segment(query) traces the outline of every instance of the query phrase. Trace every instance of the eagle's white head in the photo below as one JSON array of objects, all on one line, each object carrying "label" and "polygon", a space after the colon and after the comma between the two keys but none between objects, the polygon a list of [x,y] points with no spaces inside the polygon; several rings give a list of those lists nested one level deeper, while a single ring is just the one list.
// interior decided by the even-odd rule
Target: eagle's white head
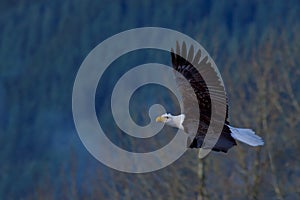
[{"label": "eagle's white head", "polygon": [[168,113],[166,113],[162,115],[157,117],[156,120],[156,122],[160,122],[170,126],[178,128],[184,130],[184,127],[182,126],[183,120],[184,122],[185,115],[183,114],[176,116],[174,116]]}]

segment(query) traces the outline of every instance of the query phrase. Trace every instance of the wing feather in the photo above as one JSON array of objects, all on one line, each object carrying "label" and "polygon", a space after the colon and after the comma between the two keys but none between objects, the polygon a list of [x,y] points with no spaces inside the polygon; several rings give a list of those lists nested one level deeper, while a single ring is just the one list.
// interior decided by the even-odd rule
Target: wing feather
[{"label": "wing feather", "polygon": [[[171,55],[172,65],[175,71],[180,73],[188,81],[190,85],[187,85],[186,81],[182,80],[182,76],[175,75],[177,84],[182,95],[185,118],[183,125],[185,131],[195,137],[200,136],[202,137],[206,135],[211,120],[212,112],[212,100],[214,100],[214,106],[217,108],[222,106],[226,106],[226,115],[225,124],[229,124],[227,119],[228,117],[228,101],[222,80],[219,73],[213,68],[209,57],[199,50],[195,53],[194,46],[190,47],[187,54],[187,48],[184,41],[181,48],[177,41],[175,54],[173,48],[171,51]],[[210,77],[205,82],[202,76]],[[196,94],[196,101],[192,98],[192,94]],[[227,126],[222,129],[226,131]],[[195,113],[200,111],[200,115]],[[226,105],[223,105],[225,101]],[[195,124],[199,124],[196,127]],[[230,130],[229,132],[226,134],[230,134]],[[195,109],[197,107],[200,109]]]}]

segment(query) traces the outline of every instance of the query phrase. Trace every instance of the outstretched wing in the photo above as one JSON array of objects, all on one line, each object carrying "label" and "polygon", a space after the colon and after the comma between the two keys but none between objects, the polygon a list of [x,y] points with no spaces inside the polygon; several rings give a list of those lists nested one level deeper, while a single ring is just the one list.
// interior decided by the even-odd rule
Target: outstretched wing
[{"label": "outstretched wing", "polygon": [[[182,96],[185,118],[183,125],[185,132],[192,136],[190,143],[193,141],[194,137],[200,136],[204,138],[206,134],[211,121],[212,111],[212,100],[222,106],[226,106],[226,111],[225,124],[229,124],[227,120],[228,116],[228,109],[227,98],[222,80],[218,71],[216,71],[216,67],[212,66],[210,59],[200,48],[195,54],[194,52],[194,48],[192,45],[187,52],[186,43],[183,43],[181,49],[177,41],[176,50],[176,54],[172,48],[171,55],[173,68],[183,76],[181,77],[175,74],[176,81]],[[189,86],[183,79],[183,77],[188,80]],[[191,96],[196,94],[196,100]],[[200,111],[200,117],[198,113],[196,113]],[[202,77],[205,76],[205,79]]]}]

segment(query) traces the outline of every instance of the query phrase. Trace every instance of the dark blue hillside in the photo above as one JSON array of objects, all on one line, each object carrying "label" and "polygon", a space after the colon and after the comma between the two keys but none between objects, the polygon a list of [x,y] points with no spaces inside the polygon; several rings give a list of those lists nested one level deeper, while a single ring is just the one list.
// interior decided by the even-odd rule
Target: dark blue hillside
[{"label": "dark blue hillside", "polygon": [[[270,162],[266,148],[261,151],[250,153],[241,145],[228,156],[213,155],[207,161],[206,173],[208,192],[211,198],[217,198],[226,193],[228,198],[243,199],[245,190],[259,198],[273,198],[277,196],[269,180],[278,178],[279,186],[286,197],[292,199],[300,196],[294,189],[299,183],[300,162],[297,153],[299,149],[299,114],[295,115],[299,101],[299,63],[300,47],[299,32],[300,4],[297,0],[283,1],[205,1],[130,1],[54,0],[39,1],[33,0],[24,2],[4,0],[0,4],[0,172],[0,199],[193,199],[198,191],[197,167],[198,161],[195,152],[188,152],[171,166],[158,172],[136,175],[126,174],[110,169],[96,161],[83,146],[76,132],[72,115],[72,91],[76,73],[85,57],[94,47],[107,38],[122,31],[137,27],[152,26],[170,28],[184,33],[196,39],[203,45],[213,58],[220,70],[227,88],[231,107],[231,123],[254,128],[261,134],[270,145],[269,150],[274,153],[275,172],[269,169]],[[132,66],[149,62],[170,63],[169,53],[147,50],[147,52],[133,52],[118,59],[110,68],[104,81],[108,87],[98,88],[96,96],[96,109],[99,118],[107,129],[113,133],[109,136],[114,143],[130,150],[143,152],[161,147],[172,138],[172,134],[155,136],[162,143],[156,143],[155,138],[147,143],[126,136],[117,129],[110,113],[100,116],[100,112],[109,112],[111,90],[118,78]],[[138,124],[147,124],[149,118],[139,112],[148,112],[148,107],[157,101],[175,112],[179,112],[177,103],[165,89],[152,85],[141,89],[132,99],[131,112]],[[267,130],[262,126],[261,114],[264,97],[266,100],[268,125]],[[262,80],[267,80],[265,92],[259,93]],[[154,100],[148,97],[156,93],[160,98]],[[262,173],[259,180],[251,180],[258,173]],[[136,104],[141,100],[145,101],[141,108]],[[255,159],[260,165],[261,172],[254,163]],[[245,170],[249,172],[249,176],[244,177]],[[169,134],[174,129],[165,129]],[[222,167],[226,173],[222,174]],[[283,78],[286,72],[287,78]]]}]

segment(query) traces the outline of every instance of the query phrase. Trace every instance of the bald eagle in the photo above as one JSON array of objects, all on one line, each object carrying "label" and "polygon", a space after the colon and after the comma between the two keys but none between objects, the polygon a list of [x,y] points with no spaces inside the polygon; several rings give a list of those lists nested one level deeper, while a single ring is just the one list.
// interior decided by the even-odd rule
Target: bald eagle
[{"label": "bald eagle", "polygon": [[[221,95],[223,92],[226,105],[225,118],[223,127],[219,137],[211,148],[214,151],[226,152],[233,146],[237,145],[236,140],[251,146],[260,146],[264,144],[262,138],[255,134],[254,130],[242,128],[236,128],[230,125],[228,119],[228,100],[220,74],[216,71],[209,60],[208,55],[200,55],[204,53],[199,49],[194,56],[194,48],[192,44],[188,52],[184,41],[181,48],[177,41],[176,50],[176,54],[172,48],[171,53],[171,59],[173,68],[176,72],[181,74],[189,83],[193,91],[189,90],[187,86],[183,84],[179,77],[175,75],[176,81],[183,98],[183,103],[184,113],[177,116],[167,113],[157,117],[155,122],[160,122],[165,124],[182,130],[188,134],[193,135],[188,145],[189,148],[201,148],[204,143],[204,139],[207,134],[208,128],[209,127],[212,114],[212,98],[221,99]],[[218,78],[214,81],[206,82],[205,81],[202,75],[210,75],[209,74]],[[190,98],[190,92],[194,92],[196,99],[198,105],[192,105]],[[197,125],[196,129],[189,128],[192,120],[197,121]],[[195,110],[198,110],[200,113],[196,119],[193,119]],[[194,110],[195,106],[199,107]]]}]

